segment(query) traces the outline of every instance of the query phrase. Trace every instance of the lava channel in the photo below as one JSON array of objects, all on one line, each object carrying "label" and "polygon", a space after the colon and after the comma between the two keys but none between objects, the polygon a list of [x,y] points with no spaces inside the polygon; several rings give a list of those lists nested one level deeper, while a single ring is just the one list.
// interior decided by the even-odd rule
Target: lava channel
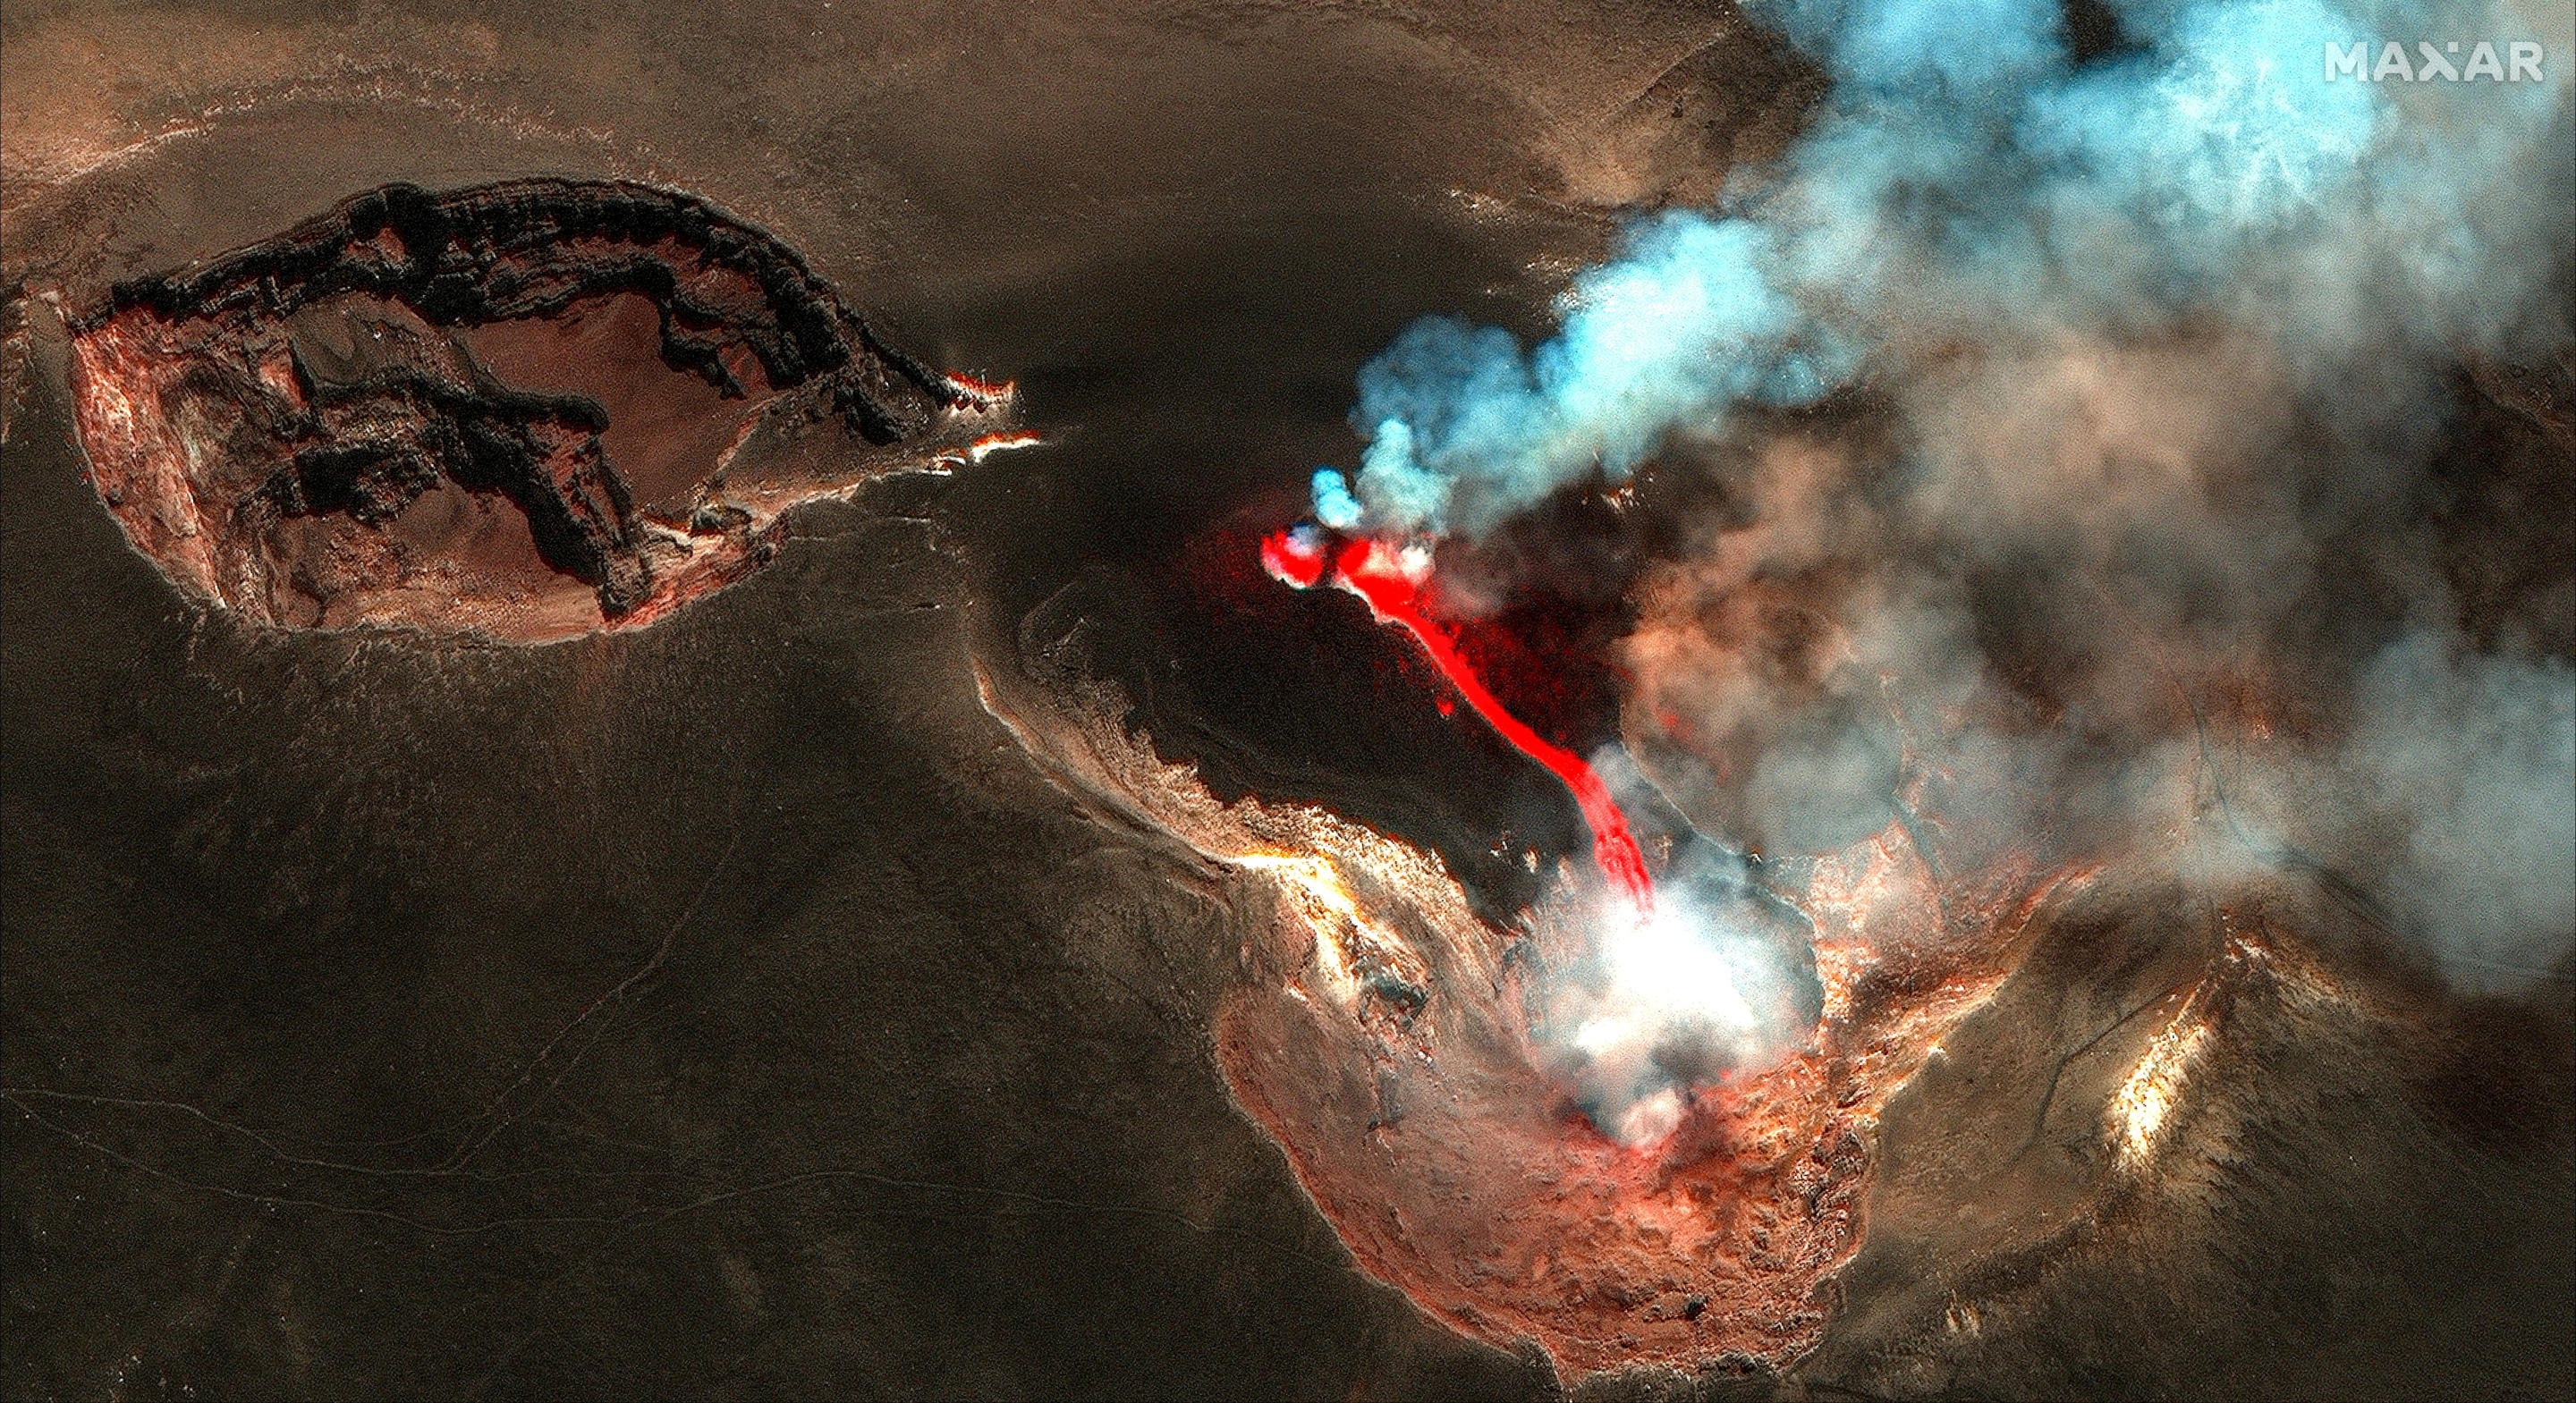
[{"label": "lava channel", "polygon": [[[1580,755],[1552,743],[1510,713],[1481,681],[1447,632],[1421,610],[1421,586],[1427,563],[1409,563],[1404,552],[1378,541],[1362,539],[1346,543],[1331,563],[1332,583],[1363,598],[1378,619],[1401,627],[1419,643],[1449,685],[1509,744],[1554,774],[1570,791],[1592,835],[1594,860],[1608,883],[1640,919],[1653,911],[1653,890],[1641,850],[1626,818],[1599,775]],[[1329,551],[1309,527],[1275,533],[1262,544],[1263,567],[1273,576],[1299,588],[1311,588],[1324,578]]]}]

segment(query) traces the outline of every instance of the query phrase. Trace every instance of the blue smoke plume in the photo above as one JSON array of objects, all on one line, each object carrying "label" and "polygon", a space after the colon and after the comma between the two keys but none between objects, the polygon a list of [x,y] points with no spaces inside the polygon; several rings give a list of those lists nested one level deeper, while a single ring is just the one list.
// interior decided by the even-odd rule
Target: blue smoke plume
[{"label": "blue smoke plume", "polygon": [[1718,213],[1669,212],[1632,225],[1617,259],[1578,277],[1562,299],[1560,333],[1527,351],[1508,332],[1438,317],[1415,324],[1362,370],[1354,421],[1368,441],[1357,479],[1318,475],[1319,516],[1384,532],[1475,533],[1588,473],[1622,479],[1673,430],[1718,433],[1743,405],[1803,405],[1860,376],[1897,376],[1928,345],[2019,343],[2060,331],[2137,334],[2195,317],[2216,317],[2275,339],[2320,398],[2388,377],[2390,356],[2523,347],[2564,329],[2564,309],[2535,305],[2568,227],[2565,51],[2542,82],[2406,85],[2327,77],[2326,47],[2391,37],[2543,38],[2532,24],[2482,6],[2292,0],[2129,0],[2119,8],[2130,51],[2077,66],[2052,0],[1767,0],[1750,8],[1834,77],[1833,102],[1778,170],[1747,184]]}]

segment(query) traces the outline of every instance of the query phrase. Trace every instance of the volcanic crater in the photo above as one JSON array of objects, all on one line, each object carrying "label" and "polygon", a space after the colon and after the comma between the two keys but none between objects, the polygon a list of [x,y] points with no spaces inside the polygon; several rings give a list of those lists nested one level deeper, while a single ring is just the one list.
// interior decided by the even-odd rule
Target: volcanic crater
[{"label": "volcanic crater", "polygon": [[96,488],[135,546],[184,591],[260,624],[291,628],[384,624],[534,643],[639,626],[746,575],[773,554],[783,513],[891,470],[932,469],[978,454],[1009,417],[1011,390],[936,370],[884,340],[783,242],[693,196],[634,183],[530,178],[437,193],[398,183],[373,190],[276,236],[180,271],[121,283],[71,325],[76,418]]}]

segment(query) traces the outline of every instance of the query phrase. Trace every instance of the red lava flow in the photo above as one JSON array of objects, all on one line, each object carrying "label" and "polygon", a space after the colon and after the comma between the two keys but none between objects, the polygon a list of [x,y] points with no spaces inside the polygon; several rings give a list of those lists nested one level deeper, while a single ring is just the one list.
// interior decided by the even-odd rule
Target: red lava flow
[{"label": "red lava flow", "polygon": [[[1508,743],[1556,775],[1570,790],[1594,838],[1594,859],[1611,886],[1641,915],[1651,912],[1654,896],[1641,851],[1605,782],[1582,757],[1545,739],[1508,712],[1478,678],[1449,634],[1420,609],[1420,572],[1408,569],[1399,551],[1375,540],[1354,540],[1343,546],[1333,564],[1333,583],[1362,597],[1379,619],[1401,626],[1423,647],[1445,679]],[[1322,543],[1285,530],[1263,540],[1262,563],[1271,575],[1299,588],[1310,588],[1323,578],[1327,553]]]}]

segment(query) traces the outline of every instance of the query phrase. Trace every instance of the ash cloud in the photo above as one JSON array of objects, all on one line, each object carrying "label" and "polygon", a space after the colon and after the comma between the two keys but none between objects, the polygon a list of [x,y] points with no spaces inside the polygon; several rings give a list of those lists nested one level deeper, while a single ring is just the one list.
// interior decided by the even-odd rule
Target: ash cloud
[{"label": "ash cloud", "polygon": [[2576,924],[2576,693],[2576,678],[2564,660],[2464,655],[2421,632],[2401,639],[2374,658],[2360,681],[2361,720],[2347,745],[2347,757],[2386,804],[2412,817],[2405,849],[2389,874],[2389,899],[2412,928],[2438,937],[2446,964],[2473,987],[2510,987],[2560,954]]},{"label": "ash cloud", "polygon": [[[1689,474],[1721,483],[1726,508],[1692,524],[1687,547],[1648,573],[1623,661],[1634,679],[1623,736],[1641,771],[1706,834],[1770,852],[1824,852],[1918,809],[2056,852],[2196,840],[2223,772],[2238,862],[2314,861],[2359,880],[2392,926],[2462,988],[2510,991],[2544,975],[2576,936],[2576,640],[2565,582],[2469,608],[2444,562],[2479,552],[2477,512],[2558,512],[2569,495],[2562,447],[2534,456],[2459,437],[2473,364],[2522,366],[2534,441],[2568,440],[2576,152],[2567,0],[2118,2],[2119,40],[2079,63],[2055,0],[1771,0],[1750,9],[1830,74],[1834,92],[1776,167],[1740,173],[1721,207],[1639,219],[1616,260],[1576,277],[1545,344],[1446,318],[1417,323],[1362,372],[1354,418],[1368,444],[1356,474],[1318,474],[1318,514],[1375,533],[1473,537],[1570,485]],[[2544,43],[2541,81],[2403,83],[2326,78],[2329,43]]]}]

